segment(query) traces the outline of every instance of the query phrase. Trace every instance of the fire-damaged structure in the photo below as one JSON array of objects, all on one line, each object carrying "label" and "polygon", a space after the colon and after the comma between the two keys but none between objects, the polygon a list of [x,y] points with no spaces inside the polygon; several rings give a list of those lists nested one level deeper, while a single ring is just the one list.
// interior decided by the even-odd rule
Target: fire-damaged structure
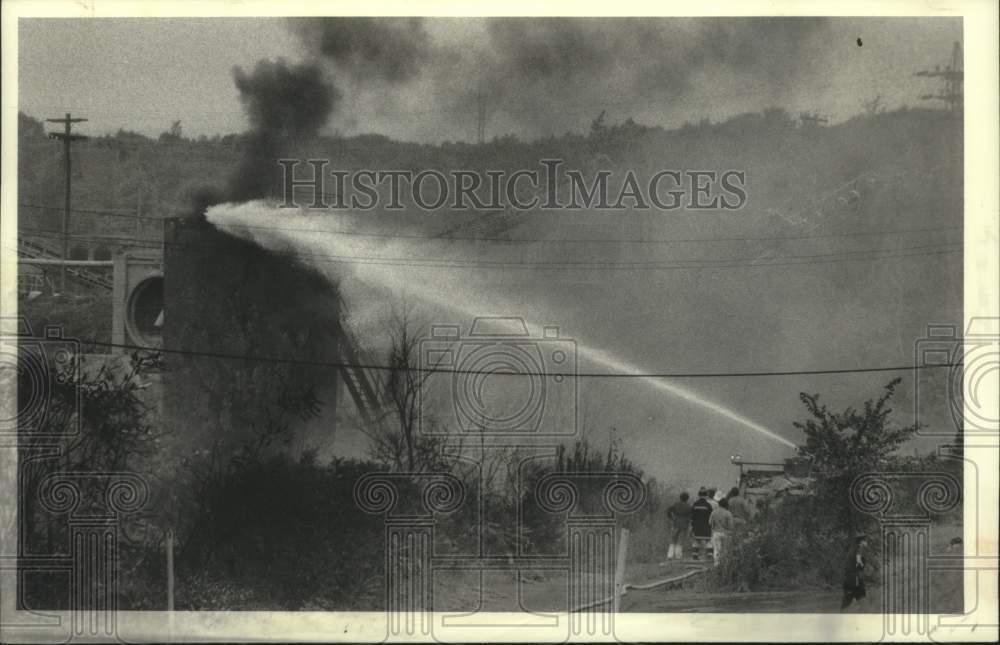
[{"label": "fire-damaged structure", "polygon": [[298,418],[320,415],[333,433],[342,390],[349,394],[362,420],[372,414],[379,403],[373,376],[359,366],[356,343],[343,325],[344,307],[336,286],[288,255],[268,251],[220,231],[200,218],[166,220],[164,240],[164,312],[163,341],[167,371],[164,381],[164,422],[170,425],[179,447],[208,449],[221,438],[236,444],[267,441]]}]

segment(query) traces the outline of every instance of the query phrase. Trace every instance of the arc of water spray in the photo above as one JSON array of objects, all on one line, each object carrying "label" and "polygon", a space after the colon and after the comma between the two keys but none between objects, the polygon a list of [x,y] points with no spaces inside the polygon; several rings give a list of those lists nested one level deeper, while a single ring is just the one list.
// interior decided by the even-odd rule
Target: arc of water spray
[{"label": "arc of water spray", "polygon": [[[289,215],[287,210],[280,209],[262,202],[249,202],[244,204],[223,204],[210,208],[206,214],[209,221],[226,232],[239,235],[271,250],[291,246],[295,248],[312,247],[309,252],[318,258],[330,253],[330,247],[346,246],[345,242],[333,234],[318,238],[316,234],[315,218],[307,215]],[[401,268],[383,264],[365,263],[354,266],[354,275],[362,281],[379,286],[400,286],[411,296],[433,305],[450,309],[470,319],[484,315],[445,297],[455,292],[442,289],[443,284],[408,279],[400,275]],[[723,405],[708,399],[686,388],[660,377],[642,376],[640,380],[652,387],[717,414],[761,435],[792,448],[797,447],[794,443]],[[641,373],[642,370],[621,358],[576,339],[577,353],[592,362],[619,373]],[[541,336],[542,328],[527,322],[531,334]],[[304,222],[312,229],[308,232],[295,230],[294,224]],[[271,228],[265,225],[276,220],[282,222],[280,227]],[[351,255],[352,249],[338,249],[338,255]],[[325,275],[326,271],[317,263],[315,268]],[[310,255],[304,254],[301,261],[308,263]],[[254,224],[251,229],[240,224]],[[263,226],[251,221],[259,219]]]}]

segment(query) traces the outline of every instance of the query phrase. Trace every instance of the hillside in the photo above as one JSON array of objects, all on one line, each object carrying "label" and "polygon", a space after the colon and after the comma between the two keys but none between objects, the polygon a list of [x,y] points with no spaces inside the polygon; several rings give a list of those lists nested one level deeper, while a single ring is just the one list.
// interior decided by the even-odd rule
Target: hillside
[{"label": "hillside", "polygon": [[[469,170],[538,168],[541,158],[564,158],[566,168],[654,171],[662,169],[746,170],[749,196],[748,212],[782,217],[807,209],[817,197],[857,179],[895,183],[872,207],[883,211],[916,210],[915,215],[925,222],[958,221],[962,164],[961,125],[938,110],[906,110],[859,117],[830,127],[804,126],[779,109],[738,116],[721,123],[704,122],[669,131],[628,122],[609,126],[596,119],[588,136],[573,134],[530,141],[507,136],[479,145],[459,142],[430,145],[394,141],[378,135],[321,139],[294,146],[301,157],[329,158],[331,169]],[[158,141],[120,130],[116,135],[95,137],[74,145],[73,208],[161,218],[188,214],[192,194],[204,186],[224,186],[242,154],[245,138],[235,135],[193,141],[164,133]],[[19,136],[19,221],[22,227],[57,230],[61,218],[63,173],[61,144],[45,138],[39,122],[22,114]],[[156,221],[116,218],[106,214],[74,212],[73,233],[158,238]],[[893,219],[891,213],[866,213],[865,218]]]},{"label": "hillside", "polygon": [[[745,170],[748,201],[743,210],[726,212],[677,210],[487,211],[418,210],[321,213],[321,226],[352,233],[317,237],[305,258],[318,273],[337,281],[355,319],[356,334],[379,355],[378,316],[390,298],[416,298],[427,320],[466,324],[482,312],[499,312],[561,327],[561,336],[578,340],[579,368],[594,371],[745,371],[908,364],[928,322],[958,320],[962,307],[962,255],[937,252],[944,245],[962,244],[962,125],[941,111],[905,110],[861,116],[832,126],[806,127],[779,109],[671,130],[596,120],[588,136],[574,134],[527,141],[505,136],[483,144],[451,143],[432,145],[400,142],[376,135],[318,139],[290,147],[302,158],[328,158],[335,169],[540,170],[540,159],[561,158],[568,169],[613,171],[611,191],[626,170],[645,178],[663,169]],[[590,380],[580,385],[580,402],[615,401],[615,406],[579,410],[591,429],[614,427],[659,474],[686,467],[679,455],[698,450],[718,481],[730,471],[729,456],[739,451],[763,460],[782,457],[786,449],[724,413],[712,401],[790,437],[797,391],[828,391],[834,401],[852,401],[860,389],[881,383],[808,377],[794,380],[700,381],[687,398],[682,391],[641,380],[626,388],[620,380]],[[159,142],[121,132],[75,145],[74,208],[104,213],[74,213],[72,231],[80,237],[139,236],[160,246],[159,218],[191,215],[191,195],[205,186],[224,187],[244,152],[245,139],[235,136],[197,142],[165,135]],[[21,130],[21,202],[58,209],[19,208],[21,228],[58,229],[61,199],[61,147],[27,126]],[[341,434],[333,454],[362,455],[364,439]],[[135,214],[141,198],[143,220],[109,217],[108,212]],[[387,258],[384,265],[349,261],[354,256]],[[435,266],[412,266],[410,258],[433,260]],[[295,245],[295,239],[275,239],[277,246]],[[944,410],[934,422],[951,423]]]}]

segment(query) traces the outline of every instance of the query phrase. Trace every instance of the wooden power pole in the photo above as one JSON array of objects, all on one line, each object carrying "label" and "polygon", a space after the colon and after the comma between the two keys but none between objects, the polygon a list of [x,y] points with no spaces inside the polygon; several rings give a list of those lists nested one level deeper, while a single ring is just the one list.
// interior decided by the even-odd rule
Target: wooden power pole
[{"label": "wooden power pole", "polygon": [[[45,121],[64,124],[64,132],[49,133],[50,138],[63,140],[64,149],[65,183],[65,191],[64,212],[62,222],[62,260],[69,260],[69,222],[71,210],[71,189],[72,177],[71,154],[71,145],[73,141],[84,140],[89,137],[71,133],[72,124],[88,121],[84,118],[73,118],[70,113],[66,113],[65,118],[50,118]],[[60,289],[62,293],[66,293],[66,266],[62,265],[60,271]]]}]

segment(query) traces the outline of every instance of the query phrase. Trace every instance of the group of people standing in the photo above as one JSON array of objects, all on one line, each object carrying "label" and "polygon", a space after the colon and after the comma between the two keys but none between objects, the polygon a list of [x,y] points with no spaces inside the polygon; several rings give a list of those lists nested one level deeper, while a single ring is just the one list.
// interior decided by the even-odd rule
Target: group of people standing
[{"label": "group of people standing", "polygon": [[[692,557],[695,561],[704,559],[707,546],[711,546],[714,566],[718,565],[731,537],[753,518],[754,506],[741,496],[738,488],[734,487],[725,495],[713,488],[701,487],[696,500],[689,504],[690,494],[685,491],[680,493],[678,501],[669,507],[667,512],[671,527],[670,543],[666,561],[659,563],[664,567],[671,560],[684,560],[684,545],[690,537],[692,542]],[[851,604],[866,598],[865,570],[867,562],[868,543],[866,533],[862,531],[853,534],[844,569],[843,594],[840,610],[845,612]],[[746,590],[745,584],[741,583],[741,590]]]},{"label": "group of people standing", "polygon": [[701,487],[698,492],[698,498],[689,505],[690,496],[686,491],[681,493],[678,500],[666,511],[672,527],[667,561],[684,559],[684,544],[690,535],[692,539],[692,559],[697,560],[705,559],[707,547],[711,547],[714,565],[718,565],[728,539],[752,518],[754,508],[740,495],[738,487],[733,487],[726,495],[714,488]]}]

